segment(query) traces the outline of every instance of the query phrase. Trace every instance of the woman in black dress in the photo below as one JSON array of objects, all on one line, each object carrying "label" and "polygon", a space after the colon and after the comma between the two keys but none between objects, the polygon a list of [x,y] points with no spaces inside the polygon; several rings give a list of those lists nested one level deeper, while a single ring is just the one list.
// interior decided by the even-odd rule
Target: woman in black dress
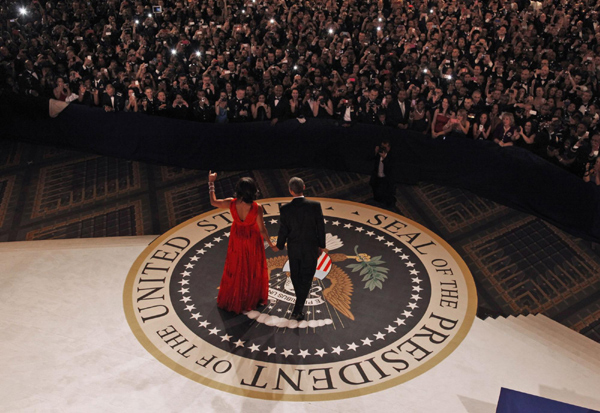
[{"label": "woman in black dress", "polygon": [[427,109],[424,100],[420,99],[416,103],[416,105],[413,105],[409,117],[410,122],[409,124],[411,130],[427,134],[430,129],[431,119],[431,114]]}]

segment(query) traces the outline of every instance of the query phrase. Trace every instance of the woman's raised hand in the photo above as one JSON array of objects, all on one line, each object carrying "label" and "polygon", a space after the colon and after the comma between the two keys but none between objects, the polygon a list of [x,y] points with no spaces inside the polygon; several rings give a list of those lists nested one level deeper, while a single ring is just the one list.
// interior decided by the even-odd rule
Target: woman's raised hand
[{"label": "woman's raised hand", "polygon": [[210,182],[215,182],[217,177],[217,173],[216,172],[214,173],[211,171],[209,171],[208,180]]}]

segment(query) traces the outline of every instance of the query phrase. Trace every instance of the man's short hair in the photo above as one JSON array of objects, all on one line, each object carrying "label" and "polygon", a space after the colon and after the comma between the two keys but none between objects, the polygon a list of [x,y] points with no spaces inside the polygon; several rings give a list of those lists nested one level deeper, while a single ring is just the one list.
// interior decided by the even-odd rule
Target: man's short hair
[{"label": "man's short hair", "polygon": [[303,180],[301,178],[297,177],[292,177],[289,181],[288,185],[290,190],[296,194],[302,194],[304,190],[305,185]]}]

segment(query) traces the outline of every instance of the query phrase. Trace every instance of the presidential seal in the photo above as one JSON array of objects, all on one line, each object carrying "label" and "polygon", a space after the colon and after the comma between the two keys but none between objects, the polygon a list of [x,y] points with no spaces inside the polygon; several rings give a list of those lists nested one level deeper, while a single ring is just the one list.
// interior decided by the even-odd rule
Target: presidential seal
[{"label": "presidential seal", "polygon": [[[142,345],[157,359],[175,371],[201,384],[248,397],[294,401],[316,401],[353,397],[389,388],[422,374],[444,360],[463,340],[473,322],[477,307],[474,281],[464,262],[448,244],[426,228],[401,216],[373,207],[340,200],[318,199],[322,205],[325,221],[327,252],[321,253],[305,308],[306,319],[299,322],[290,318],[295,300],[286,251],[273,252],[267,248],[266,253],[270,279],[269,303],[256,310],[237,315],[217,309],[216,298],[225,260],[232,219],[229,211],[215,210],[181,224],[155,240],[138,258],[130,270],[124,289],[124,309],[130,327]],[[263,199],[265,222],[270,235],[276,237],[279,225],[279,207],[291,199]]]}]

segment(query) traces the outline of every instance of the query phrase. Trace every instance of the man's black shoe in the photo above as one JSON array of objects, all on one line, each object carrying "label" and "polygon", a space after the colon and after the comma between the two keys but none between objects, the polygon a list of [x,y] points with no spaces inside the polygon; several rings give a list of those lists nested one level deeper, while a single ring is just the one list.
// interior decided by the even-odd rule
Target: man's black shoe
[{"label": "man's black shoe", "polygon": [[292,319],[296,319],[297,321],[301,321],[305,319],[305,314],[303,313],[292,313],[291,318]]}]

